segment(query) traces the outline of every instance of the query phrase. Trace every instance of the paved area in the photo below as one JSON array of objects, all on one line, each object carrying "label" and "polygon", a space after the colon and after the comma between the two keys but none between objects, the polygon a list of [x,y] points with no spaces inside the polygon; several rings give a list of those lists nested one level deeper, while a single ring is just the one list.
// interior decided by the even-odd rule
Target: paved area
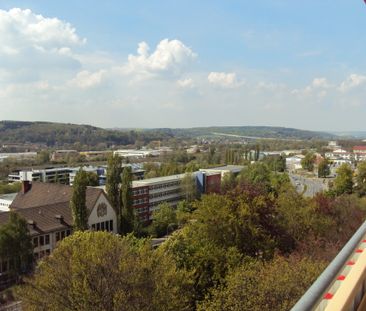
[{"label": "paved area", "polygon": [[292,183],[296,188],[299,193],[303,193],[304,191],[304,196],[309,197],[313,197],[316,193],[324,191],[324,190],[328,190],[328,179],[318,178],[310,178],[295,174],[289,174],[290,179]]}]

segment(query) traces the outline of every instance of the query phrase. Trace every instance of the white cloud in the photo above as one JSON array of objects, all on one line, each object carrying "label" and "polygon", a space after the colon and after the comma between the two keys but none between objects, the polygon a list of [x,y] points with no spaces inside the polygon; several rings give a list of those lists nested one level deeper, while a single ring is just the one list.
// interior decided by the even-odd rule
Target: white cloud
[{"label": "white cloud", "polygon": [[365,83],[366,83],[366,76],[361,75],[357,74],[351,74],[347,79],[340,84],[339,89],[342,92],[346,92],[352,89],[362,85]]},{"label": "white cloud", "polygon": [[194,86],[194,84],[193,79],[189,78],[186,79],[178,80],[177,83],[179,87],[184,88],[193,88]]},{"label": "white cloud", "polygon": [[184,45],[181,41],[164,39],[157,46],[154,52],[150,54],[149,52],[150,48],[146,42],[141,42],[138,47],[137,51],[137,55],[128,55],[127,73],[146,74],[155,74],[167,72],[176,74],[180,72],[183,67],[197,57],[197,54],[193,52],[190,48]]},{"label": "white cloud", "polygon": [[105,70],[101,70],[97,72],[92,73],[88,71],[85,70],[78,73],[75,78],[70,81],[70,85],[72,85],[80,88],[83,89],[94,87],[98,85],[102,82],[103,76],[104,76],[106,72]]},{"label": "white cloud", "polygon": [[209,73],[208,78],[209,83],[225,88],[234,88],[239,86],[243,83],[239,83],[237,79],[236,73],[215,72],[214,72],[210,72],[212,73]]},{"label": "white cloud", "polygon": [[29,9],[23,10],[18,8],[14,8],[8,11],[0,10],[0,33],[2,34],[0,37],[0,46],[3,46],[2,52],[10,51],[12,55],[17,51],[30,46],[36,48],[48,50],[57,48],[61,49],[67,47],[83,44],[87,40],[81,38],[76,34],[76,30],[69,23],[62,21],[57,18],[48,18],[35,14]]},{"label": "white cloud", "polygon": [[327,79],[325,78],[314,78],[314,80],[312,82],[311,87],[314,88],[329,88],[330,86],[330,85]]}]

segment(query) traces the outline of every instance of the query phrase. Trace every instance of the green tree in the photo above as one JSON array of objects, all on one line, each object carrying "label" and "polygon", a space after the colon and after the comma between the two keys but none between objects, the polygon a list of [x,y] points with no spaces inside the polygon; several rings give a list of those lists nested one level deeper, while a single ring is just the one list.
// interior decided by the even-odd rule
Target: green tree
[{"label": "green tree", "polygon": [[330,170],[328,160],[326,159],[322,159],[318,166],[318,177],[321,178],[325,178],[330,174]]},{"label": "green tree", "polygon": [[87,184],[89,186],[96,187],[94,186],[99,186],[99,180],[98,175],[94,172],[86,172]]},{"label": "green tree", "polygon": [[73,227],[75,231],[80,230],[88,230],[88,214],[86,206],[86,195],[87,179],[87,175],[85,171],[80,168],[75,177],[73,185],[73,192],[72,197],[70,203],[73,219]]},{"label": "green tree", "polygon": [[230,172],[231,173],[226,173],[223,177],[221,181],[221,190],[223,193],[227,193],[226,192],[234,189],[237,185],[237,183],[234,174]]},{"label": "green tree", "polygon": [[315,157],[314,153],[310,152],[309,151],[301,161],[302,168],[310,172],[312,172],[314,169]]},{"label": "green tree", "polygon": [[121,186],[120,193],[121,198],[120,203],[120,213],[119,211],[120,219],[120,229],[121,233],[125,234],[129,233],[133,231],[136,225],[136,219],[135,211],[132,204],[132,193],[131,189],[132,185],[132,178],[131,167],[128,166],[123,169]]},{"label": "green tree", "polygon": [[356,178],[357,186],[357,191],[360,196],[364,196],[366,193],[366,161],[362,161],[364,162],[359,162],[357,166],[357,174]]},{"label": "green tree", "polygon": [[27,280],[25,285],[20,287],[18,291],[18,297],[22,302],[22,309],[27,310],[52,310],[56,311],[71,310],[92,310],[111,311],[115,310],[136,311],[158,311],[162,310],[171,311],[187,311],[192,309],[192,283],[190,274],[182,270],[177,270],[174,261],[166,254],[162,254],[151,249],[150,241],[136,240],[130,237],[119,237],[106,232],[92,232],[78,232],[63,240],[55,250],[52,255],[44,259],[38,267],[34,277]]},{"label": "green tree", "polygon": [[281,257],[276,257],[275,260],[265,263],[258,261],[247,261],[240,267],[231,272],[226,278],[226,286],[221,286],[212,290],[211,295],[208,295],[205,301],[198,306],[198,311],[219,311],[224,310],[239,311],[243,310],[260,311],[287,311],[296,303],[307,289],[315,280],[325,267],[326,263],[307,259],[299,259],[295,257],[291,257],[288,259]]},{"label": "green tree", "polygon": [[50,152],[47,150],[42,150],[37,154],[37,158],[36,159],[38,164],[46,164],[50,162]]},{"label": "green tree", "polygon": [[161,204],[160,204],[157,209],[153,212],[153,220],[149,230],[153,235],[157,237],[161,237],[165,235],[170,233],[169,230],[174,230],[177,226],[178,223],[175,210],[167,203],[166,202]]},{"label": "green tree", "polygon": [[181,181],[181,186],[183,193],[185,196],[185,200],[189,202],[190,202],[196,199],[197,197],[197,187],[195,178],[194,174],[188,173],[187,172]]},{"label": "green tree", "polygon": [[122,166],[122,162],[121,158],[117,155],[111,154],[108,158],[107,163],[106,188],[106,190],[110,203],[117,213],[119,213],[120,207],[120,195],[119,191],[121,180]]},{"label": "green tree", "polygon": [[22,272],[26,271],[30,266],[32,262],[33,247],[26,220],[14,212],[10,212],[8,222],[4,225],[0,227],[0,257],[1,261],[5,261],[12,262],[10,266],[10,273],[17,277]]},{"label": "green tree", "polygon": [[352,193],[353,189],[353,172],[351,167],[347,164],[342,164],[337,170],[337,175],[334,181],[333,185],[333,189],[336,194],[339,195],[346,193]]},{"label": "green tree", "polygon": [[259,184],[263,186],[268,189],[270,188],[271,182],[271,173],[268,167],[265,163],[260,162],[256,162],[243,169],[240,174],[238,178],[240,183],[244,183]]},{"label": "green tree", "polygon": [[280,155],[275,155],[277,156],[269,156],[265,158],[264,162],[266,163],[270,170],[277,172],[284,172],[286,168],[286,159],[284,156]]}]

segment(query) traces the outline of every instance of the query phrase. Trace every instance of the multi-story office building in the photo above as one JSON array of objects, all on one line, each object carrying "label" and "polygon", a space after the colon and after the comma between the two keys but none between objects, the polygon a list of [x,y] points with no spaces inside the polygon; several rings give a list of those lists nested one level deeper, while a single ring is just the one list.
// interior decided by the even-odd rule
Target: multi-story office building
[{"label": "multi-story office building", "polygon": [[56,168],[58,167],[53,167],[51,168],[40,169],[34,170],[29,170],[15,171],[8,175],[8,182],[25,181],[37,181],[41,182],[52,183],[69,184],[69,177],[71,169],[67,167]]}]

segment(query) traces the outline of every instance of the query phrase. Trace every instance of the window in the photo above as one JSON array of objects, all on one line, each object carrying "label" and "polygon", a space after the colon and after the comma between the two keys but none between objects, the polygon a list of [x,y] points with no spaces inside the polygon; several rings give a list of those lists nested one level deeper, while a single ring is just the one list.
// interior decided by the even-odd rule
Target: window
[{"label": "window", "polygon": [[113,231],[113,220],[111,220],[110,219],[109,224],[110,231]]},{"label": "window", "polygon": [[106,220],[105,225],[106,231],[109,231],[109,222],[107,221]]},{"label": "window", "polygon": [[33,243],[34,247],[38,247],[38,237],[34,237],[36,238],[33,238]]},{"label": "window", "polygon": [[43,246],[44,244],[44,236],[40,236],[39,238],[40,242],[40,245]]},{"label": "window", "polygon": [[97,231],[101,230],[100,229],[100,223],[97,223]]},{"label": "window", "polygon": [[103,225],[105,225],[103,221],[101,224],[101,230],[104,231],[105,230],[105,226]]},{"label": "window", "polygon": [[66,236],[69,236],[71,234],[71,230],[69,229],[67,230],[66,231]]},{"label": "window", "polygon": [[65,231],[61,231],[61,239],[64,239],[65,237]]},{"label": "window", "polygon": [[50,237],[48,233],[46,236],[45,234],[45,245],[49,245],[50,243]]},{"label": "window", "polygon": [[56,241],[57,243],[60,239],[60,232],[56,232]]}]

